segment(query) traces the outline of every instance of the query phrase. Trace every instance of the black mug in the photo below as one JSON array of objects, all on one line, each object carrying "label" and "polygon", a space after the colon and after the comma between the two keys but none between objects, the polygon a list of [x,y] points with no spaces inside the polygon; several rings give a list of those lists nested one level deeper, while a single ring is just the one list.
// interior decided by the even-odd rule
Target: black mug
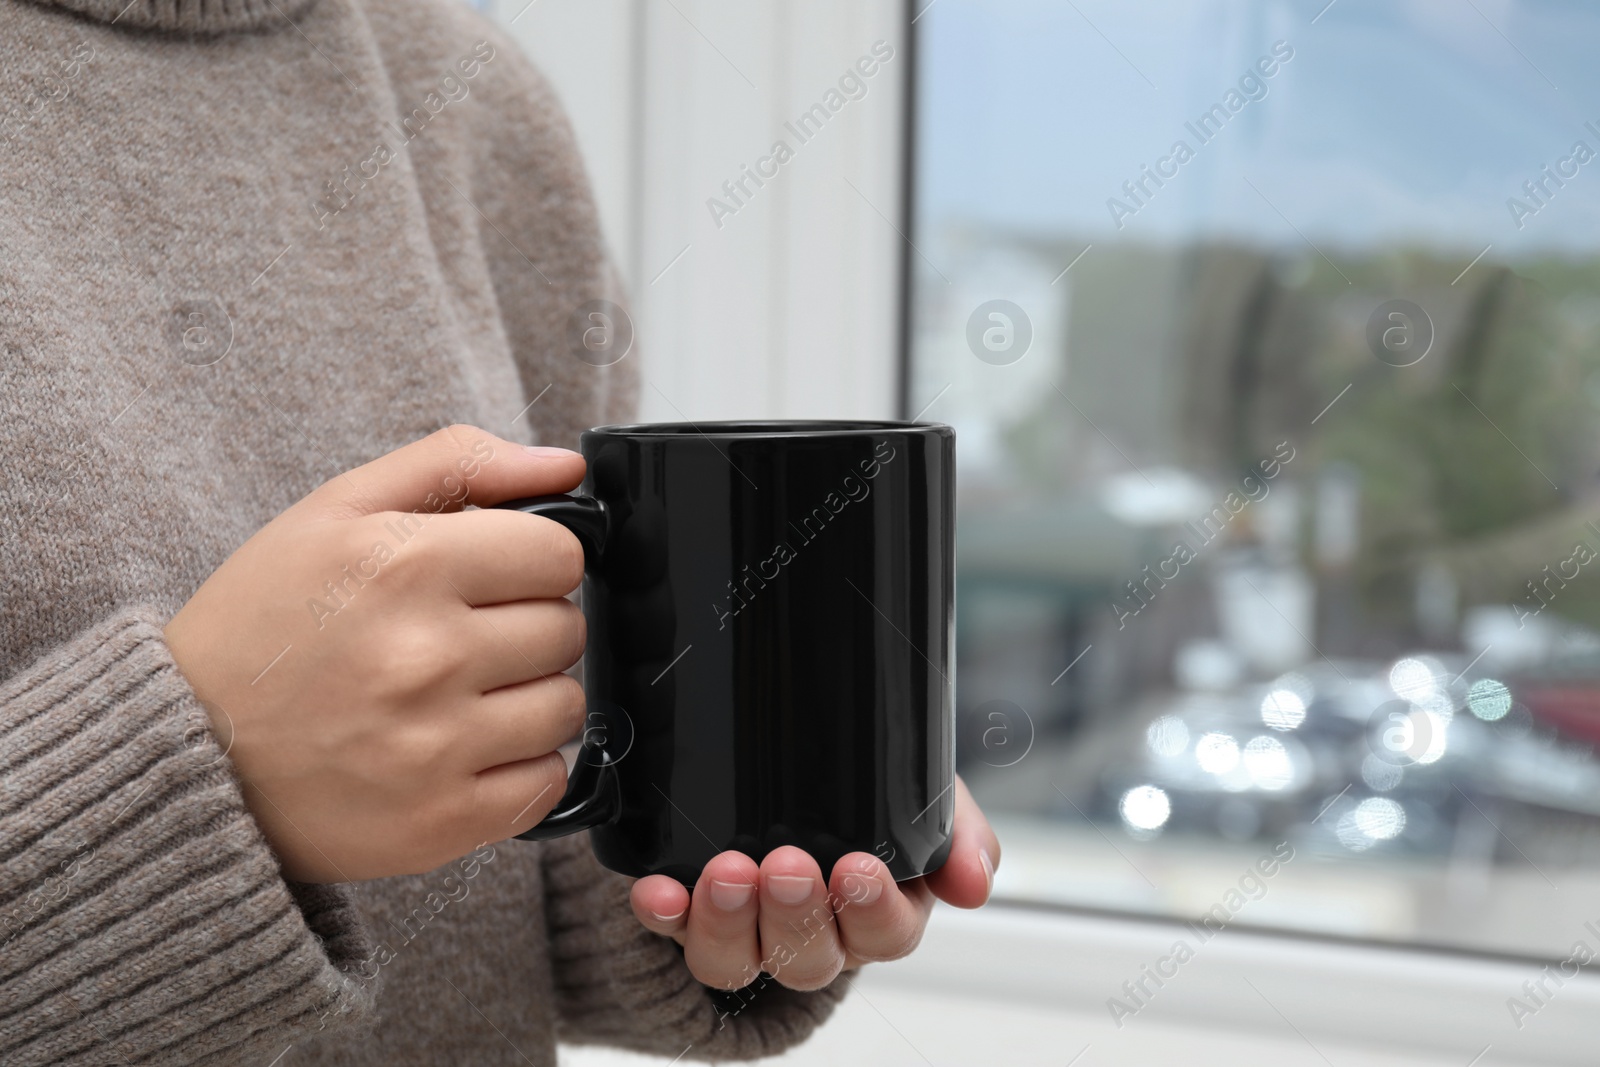
[{"label": "black mug", "polygon": [[856,850],[877,854],[898,881],[931,873],[948,858],[954,811],[954,431],[941,424],[886,421],[800,421],[606,425],[580,435],[588,473],[577,495],[528,498],[498,504],[561,522],[582,541],[587,562],[581,597],[589,635],[583,670],[589,723],[562,802],[523,839],[547,839],[590,828],[593,851],[604,867],[632,876],[667,874],[692,887],[706,862],[724,849],[741,851],[758,862],[779,845],[795,845],[814,857],[826,879],[839,858]]}]

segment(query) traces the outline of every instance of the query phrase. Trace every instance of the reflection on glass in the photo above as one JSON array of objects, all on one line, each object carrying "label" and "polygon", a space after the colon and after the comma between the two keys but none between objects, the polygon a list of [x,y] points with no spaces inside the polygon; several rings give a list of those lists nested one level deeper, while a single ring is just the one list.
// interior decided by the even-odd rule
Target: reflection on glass
[{"label": "reflection on glass", "polygon": [[[1001,868],[1000,893],[1189,917],[1237,867],[1289,840],[1296,856],[1243,922],[1545,955],[1571,945],[1600,886],[1600,485],[1600,133],[1579,102],[1600,99],[1600,74],[1583,47],[1600,36],[1600,9],[1546,0],[1494,4],[1493,23],[1438,0],[1308,6],[1272,0],[1143,3],[945,0],[922,15],[910,409],[955,425],[960,443],[958,677],[963,773],[1025,862]],[[1026,759],[983,761],[981,708],[1003,699],[1026,711],[1034,730]]]}]

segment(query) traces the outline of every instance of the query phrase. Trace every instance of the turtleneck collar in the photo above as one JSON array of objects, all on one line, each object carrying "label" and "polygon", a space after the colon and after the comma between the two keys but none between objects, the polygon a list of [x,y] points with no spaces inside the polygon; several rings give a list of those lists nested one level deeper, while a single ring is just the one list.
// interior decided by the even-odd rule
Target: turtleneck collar
[{"label": "turtleneck collar", "polygon": [[55,6],[119,27],[209,35],[290,27],[290,22],[308,10],[317,0],[36,0],[46,6]]}]

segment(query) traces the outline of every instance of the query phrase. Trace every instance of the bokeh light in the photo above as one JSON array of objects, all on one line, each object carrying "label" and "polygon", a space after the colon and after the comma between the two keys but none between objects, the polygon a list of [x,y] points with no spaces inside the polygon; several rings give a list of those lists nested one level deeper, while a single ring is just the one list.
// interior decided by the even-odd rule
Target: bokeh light
[{"label": "bokeh light", "polygon": [[1154,720],[1147,728],[1146,737],[1147,745],[1155,755],[1168,758],[1180,755],[1187,750],[1190,735],[1190,731],[1183,721],[1171,715],[1163,715]]},{"label": "bokeh light", "polygon": [[1269,692],[1262,702],[1260,711],[1263,723],[1274,730],[1287,731],[1295,729],[1304,722],[1307,710],[1305,701],[1299,694],[1286,688],[1279,688]]},{"label": "bokeh light", "polygon": [[1284,788],[1293,779],[1293,768],[1286,748],[1278,739],[1268,736],[1256,736],[1246,744],[1243,754],[1244,764],[1255,784],[1264,790],[1275,791]]},{"label": "bokeh light", "polygon": [[1474,682],[1469,689],[1467,695],[1468,709],[1479,719],[1488,722],[1495,722],[1505,717],[1511,709],[1513,702],[1509,689],[1500,681],[1488,677]]},{"label": "bokeh light", "polygon": [[1390,840],[1398,836],[1406,824],[1405,810],[1398,802],[1386,797],[1369,797],[1357,804],[1353,812],[1355,825],[1364,835],[1375,840]]},{"label": "bokeh light", "polygon": [[1238,765],[1240,758],[1237,742],[1232,736],[1224,733],[1213,732],[1202,736],[1195,746],[1195,757],[1201,768],[1207,772],[1216,775],[1224,775],[1231,771]]},{"label": "bokeh light", "polygon": [[1171,814],[1171,803],[1166,791],[1152,785],[1142,785],[1128,790],[1123,796],[1119,805],[1122,818],[1131,826],[1142,831],[1155,831],[1165,825]]},{"label": "bokeh light", "polygon": [[1391,688],[1397,696],[1422,705],[1440,692],[1434,668],[1423,659],[1415,657],[1405,657],[1396,662],[1390,670],[1389,681]]}]

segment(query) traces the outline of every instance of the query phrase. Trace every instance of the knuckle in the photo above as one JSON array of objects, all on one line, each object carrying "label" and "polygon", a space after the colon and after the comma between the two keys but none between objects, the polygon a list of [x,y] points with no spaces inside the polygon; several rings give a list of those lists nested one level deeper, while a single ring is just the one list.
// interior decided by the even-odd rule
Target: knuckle
[{"label": "knuckle", "polygon": [[565,713],[581,712],[585,699],[581,684],[569,674],[558,672],[549,673],[538,683],[541,688],[541,698],[554,710]]},{"label": "knuckle", "polygon": [[[410,534],[411,539],[393,550],[388,561],[384,565],[384,571],[394,579],[395,583],[410,589],[415,589],[426,579],[437,581],[438,569],[432,539]],[[398,528],[408,531],[420,531],[416,520],[409,511],[388,513]]]},{"label": "knuckle", "polygon": [[325,545],[333,552],[338,563],[343,563],[369,551],[382,534],[382,514],[373,514],[323,525],[318,535],[329,538]]},{"label": "knuckle", "polygon": [[862,955],[861,959],[872,962],[891,962],[906,958],[912,954],[920,941],[920,935],[894,944],[874,953],[869,953]]},{"label": "knuckle", "polygon": [[708,957],[703,953],[686,950],[685,961],[691,974],[702,984],[724,990],[737,990],[749,985],[756,976],[755,967],[747,965],[744,969],[737,969],[721,957]]},{"label": "knuckle", "polygon": [[577,663],[581,658],[586,647],[587,635],[587,623],[581,609],[569,600],[554,600],[556,620],[554,646],[559,653],[559,669],[565,669]]},{"label": "knuckle", "polygon": [[429,434],[421,440],[420,461],[431,467],[437,467],[441,474],[447,469],[452,468],[459,458],[469,454],[478,443],[491,436],[480,427],[467,423],[458,422],[447,425]]},{"label": "knuckle", "polygon": [[564,757],[558,752],[553,752],[541,757],[545,764],[541,768],[541,774],[548,779],[547,786],[541,794],[542,811],[547,812],[555,808],[561,799],[568,781],[567,765]]},{"label": "knuckle", "polygon": [[780,983],[790,988],[803,991],[812,991],[823,988],[832,982],[843,969],[844,959],[841,952],[836,951],[817,959],[805,959],[781,968],[777,977]]},{"label": "knuckle", "polygon": [[[545,759],[545,765],[539,769],[539,783],[532,785],[528,794],[510,797],[510,803],[515,805],[515,811],[489,810],[486,806],[482,814],[484,824],[506,825],[513,833],[521,833],[537,825],[556,808],[564,796],[568,777],[564,760],[559,753],[553,753]],[[506,799],[500,798],[500,807],[506,807]],[[508,816],[512,822],[505,823]]]},{"label": "knuckle", "polygon": [[920,928],[905,937],[896,945],[890,958],[896,960],[910,956],[919,946],[924,932]]},{"label": "knuckle", "polygon": [[[719,959],[754,951],[754,944],[758,936],[753,918],[745,915],[731,914],[708,914],[706,922],[699,929],[696,935],[704,946],[712,951]],[[715,909],[702,908],[709,913]]]},{"label": "knuckle", "polygon": [[472,442],[486,435],[484,430],[474,425],[458,421],[441,428],[428,435],[426,439],[430,444],[454,450],[465,449]]},{"label": "knuckle", "polygon": [[580,606],[574,601],[564,599],[560,602],[564,605],[562,609],[571,629],[576,649],[580,655],[586,643],[587,631],[587,620]]},{"label": "knuckle", "polygon": [[580,683],[569,675],[560,674],[549,677],[552,701],[565,729],[565,736],[574,736],[582,730],[586,722],[586,698]]},{"label": "knuckle", "polygon": [[[435,780],[449,747],[447,741],[430,728],[419,724],[393,727],[383,732],[374,743],[381,756],[379,765],[388,776],[425,785]],[[426,806],[431,810],[435,805],[431,803]]]},{"label": "knuckle", "polygon": [[581,584],[584,572],[584,555],[582,543],[575,534],[551,520],[547,520],[555,529],[547,540],[543,556],[544,566],[550,578],[566,591],[570,592]]},{"label": "knuckle", "polygon": [[923,932],[921,924],[913,922],[901,922],[893,929],[877,938],[866,941],[863,947],[858,948],[855,941],[851,941],[851,950],[861,959],[872,962],[890,962],[904,958],[912,954],[920,944]]},{"label": "knuckle", "polygon": [[377,652],[377,689],[391,698],[400,700],[434,690],[461,668],[462,662],[454,644],[438,635],[430,626],[413,624],[394,627],[382,639]]},{"label": "knuckle", "polygon": [[[703,965],[694,955],[686,954],[685,962],[692,976],[700,983],[715,988],[723,988],[721,972]],[[736,988],[730,984],[726,988]]]}]

